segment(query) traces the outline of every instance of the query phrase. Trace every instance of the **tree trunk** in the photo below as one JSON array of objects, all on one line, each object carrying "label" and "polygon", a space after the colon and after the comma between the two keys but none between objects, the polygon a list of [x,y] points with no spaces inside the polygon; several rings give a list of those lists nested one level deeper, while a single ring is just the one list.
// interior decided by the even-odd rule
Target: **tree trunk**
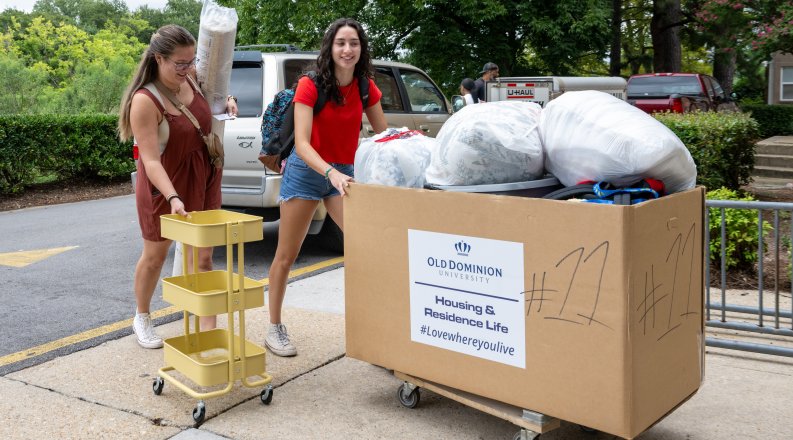
[{"label": "tree trunk", "polygon": [[654,72],[680,72],[681,68],[681,47],[679,35],[680,30],[681,12],[680,0],[653,0],[653,16],[651,22],[651,31],[653,47],[653,62]]},{"label": "tree trunk", "polygon": [[716,49],[713,66],[713,76],[719,83],[727,96],[729,96],[732,92],[734,75],[736,70],[736,51],[734,50],[725,51],[725,50]]},{"label": "tree trunk", "polygon": [[622,7],[622,0],[612,0],[611,44],[610,53],[610,65],[609,72],[611,76],[619,76],[621,72],[621,33],[622,15],[621,11]]}]

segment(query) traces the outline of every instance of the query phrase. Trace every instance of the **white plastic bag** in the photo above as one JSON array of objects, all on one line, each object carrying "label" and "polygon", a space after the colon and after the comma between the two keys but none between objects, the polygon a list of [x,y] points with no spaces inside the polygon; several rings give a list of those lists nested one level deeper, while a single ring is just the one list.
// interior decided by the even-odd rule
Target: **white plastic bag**
[{"label": "white plastic bag", "polygon": [[[354,166],[356,182],[415,188],[423,188],[425,181],[425,171],[429,164],[432,150],[437,149],[437,140],[415,132],[411,132],[404,128],[400,130],[392,128],[377,136],[363,139],[356,152]],[[391,136],[399,136],[400,134],[407,137],[380,142],[378,141]]]},{"label": "white plastic bag", "polygon": [[213,114],[220,114],[225,112],[228,90],[232,67],[238,17],[235,9],[220,6],[212,0],[205,0],[202,9],[200,17],[199,34],[197,42],[197,61],[196,72],[199,83],[206,98]]},{"label": "white plastic bag", "polygon": [[533,180],[542,176],[544,172],[542,146],[537,128],[541,107],[535,103],[499,101],[465,106],[445,122],[438,135],[439,147],[433,152],[431,162],[426,175],[428,183],[436,185],[464,185],[495,184]]},{"label": "white plastic bag", "polygon": [[543,110],[540,119],[540,132],[546,153],[546,168],[566,186],[574,185],[582,181],[606,181],[618,186],[629,184],[644,178],[653,178],[663,181],[668,194],[692,188],[696,181],[696,166],[687,148],[674,133],[661,123],[641,110],[609,94],[596,91],[568,92],[549,102]]}]

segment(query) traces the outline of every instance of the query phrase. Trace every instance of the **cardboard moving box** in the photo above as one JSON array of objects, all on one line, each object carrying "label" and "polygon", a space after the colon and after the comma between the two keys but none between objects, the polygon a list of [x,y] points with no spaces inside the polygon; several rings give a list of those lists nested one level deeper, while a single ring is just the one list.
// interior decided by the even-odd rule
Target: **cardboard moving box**
[{"label": "cardboard moving box", "polygon": [[697,391],[704,375],[703,242],[704,188],[697,188],[633,206],[620,206],[353,184],[344,200],[347,356],[626,438],[633,438],[650,427]]}]

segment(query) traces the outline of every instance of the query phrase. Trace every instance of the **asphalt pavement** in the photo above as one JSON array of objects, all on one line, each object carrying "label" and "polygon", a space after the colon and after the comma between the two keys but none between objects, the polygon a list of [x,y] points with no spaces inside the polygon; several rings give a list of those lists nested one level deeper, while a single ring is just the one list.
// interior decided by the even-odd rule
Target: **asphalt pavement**
[{"label": "asphalt pavement", "polygon": [[[419,406],[411,410],[399,404],[396,394],[400,382],[387,370],[345,357],[344,324],[344,268],[339,268],[290,283],[283,316],[299,352],[293,359],[267,355],[266,371],[273,377],[274,393],[270,406],[260,401],[260,388],[247,388],[238,384],[226,394],[206,401],[206,421],[196,428],[190,415],[197,402],[168,382],[159,397],[152,392],[152,380],[163,365],[163,351],[140,349],[133,336],[127,336],[0,377],[0,439],[100,438],[206,440],[217,439],[324,438],[437,439],[510,439],[519,430],[511,423],[423,389]],[[706,375],[699,392],[642,435],[642,440],[679,439],[789,439],[789,416],[793,401],[793,359],[710,348],[706,349]],[[612,439],[612,434],[585,432],[575,425],[562,421],[560,428],[541,435],[543,439]],[[246,312],[246,337],[261,345],[268,317],[264,307]],[[183,332],[182,322],[173,322],[157,327],[162,336],[176,336]]]}]

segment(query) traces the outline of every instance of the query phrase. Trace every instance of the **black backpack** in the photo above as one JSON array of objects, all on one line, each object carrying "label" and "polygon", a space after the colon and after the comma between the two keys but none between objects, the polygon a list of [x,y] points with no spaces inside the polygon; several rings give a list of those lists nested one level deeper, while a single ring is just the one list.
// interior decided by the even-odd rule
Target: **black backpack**
[{"label": "black backpack", "polygon": [[[294,104],[295,86],[278,92],[267,108],[263,116],[261,128],[262,136],[262,147],[258,159],[269,169],[276,172],[282,172],[282,163],[291,153],[294,148]],[[305,74],[314,82],[318,95],[313,110],[314,117],[321,111],[327,100],[324,91],[317,82],[316,72],[310,71]],[[365,76],[359,78],[359,91],[364,111],[367,107],[369,95],[369,78]]]}]

